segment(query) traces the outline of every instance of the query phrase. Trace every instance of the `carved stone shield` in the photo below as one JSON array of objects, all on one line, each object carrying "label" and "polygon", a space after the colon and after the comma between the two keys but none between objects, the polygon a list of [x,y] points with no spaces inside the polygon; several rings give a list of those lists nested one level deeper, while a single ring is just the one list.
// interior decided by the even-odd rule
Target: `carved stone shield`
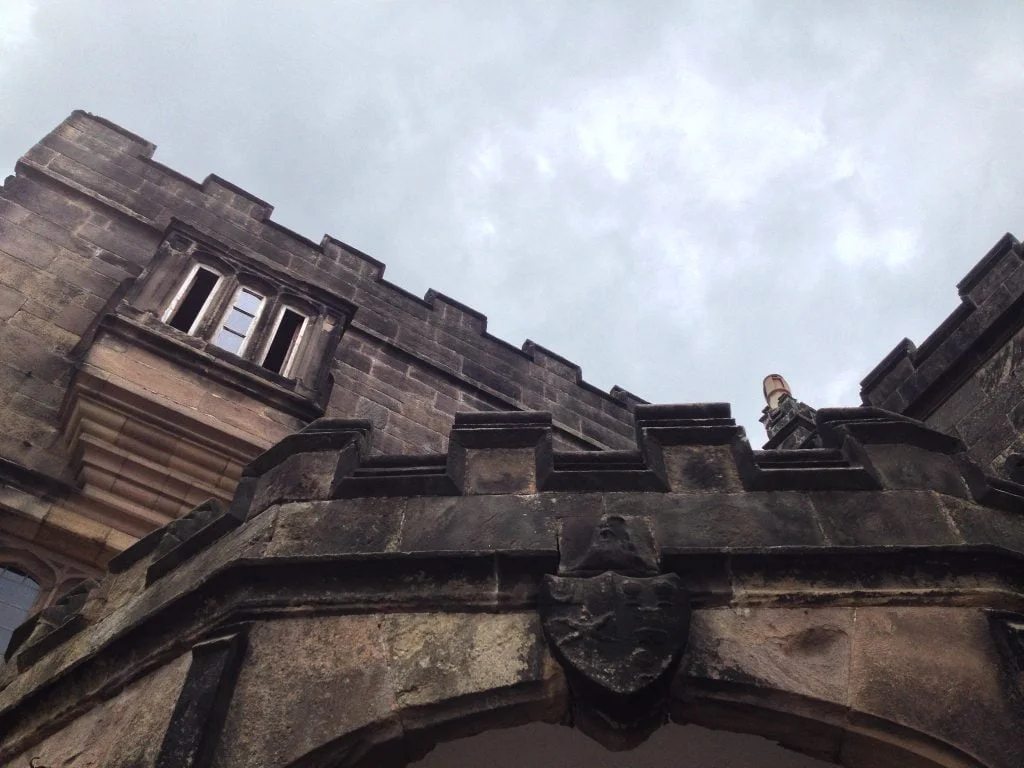
[{"label": "carved stone shield", "polygon": [[688,597],[675,574],[641,578],[606,572],[590,578],[546,576],[540,602],[542,622],[549,640],[564,664],[609,693],[628,697],[641,691],[659,680],[675,663],[684,649],[688,635],[690,612]]}]

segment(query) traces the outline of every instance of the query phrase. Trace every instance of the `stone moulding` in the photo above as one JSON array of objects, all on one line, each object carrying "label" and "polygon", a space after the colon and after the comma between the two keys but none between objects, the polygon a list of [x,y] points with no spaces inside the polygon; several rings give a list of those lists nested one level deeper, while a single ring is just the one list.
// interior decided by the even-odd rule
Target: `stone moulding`
[{"label": "stone moulding", "polygon": [[197,507],[189,513],[167,525],[162,531],[162,535],[153,550],[153,561],[146,573],[147,586],[162,577],[184,562],[239,525],[240,520],[224,512],[219,502],[213,498]]},{"label": "stone moulding", "polygon": [[[249,464],[229,510],[200,509],[187,531],[160,530],[118,557],[79,615],[77,632],[49,646],[15,648],[0,694],[1,760],[19,754],[175,656],[243,624],[254,628],[330,616],[527,616],[608,603],[637,588],[641,607],[660,583],[666,605],[686,606],[701,627],[722,611],[737,617],[759,612],[940,611],[1024,613],[1024,488],[992,482],[965,460],[960,444],[913,421],[876,409],[822,410],[817,417],[825,448],[805,451],[754,452],[722,405],[651,406],[637,405],[637,451],[567,457],[551,450],[551,416],[535,413],[465,415],[456,420],[447,454],[430,457],[372,457],[372,429],[367,422],[325,418],[286,438]],[[665,717],[666,685],[688,694],[680,677],[705,675],[704,645],[683,651],[679,622],[656,665],[667,677],[629,682],[630,658],[620,661],[620,679],[595,696],[581,665],[549,624],[548,636],[558,649],[580,724],[605,743],[631,738]],[[631,532],[633,560],[595,555],[593,534],[619,519]],[[552,579],[589,579],[602,577],[591,598],[560,600]],[[800,640],[809,649],[833,636],[827,633]],[[727,685],[761,686],[757,680],[728,677]],[[531,653],[550,659],[545,643],[530,645]],[[214,738],[190,731],[190,746]],[[993,648],[1004,623],[991,628]],[[955,746],[958,736],[932,734]]]},{"label": "stone moulding", "polygon": [[19,669],[30,666],[52,649],[65,642],[88,625],[83,615],[82,611],[90,595],[98,586],[95,580],[89,579],[77,585],[65,594],[53,605],[44,609],[31,617],[14,631],[5,653],[5,660],[9,660],[24,645],[24,649],[18,656]]}]

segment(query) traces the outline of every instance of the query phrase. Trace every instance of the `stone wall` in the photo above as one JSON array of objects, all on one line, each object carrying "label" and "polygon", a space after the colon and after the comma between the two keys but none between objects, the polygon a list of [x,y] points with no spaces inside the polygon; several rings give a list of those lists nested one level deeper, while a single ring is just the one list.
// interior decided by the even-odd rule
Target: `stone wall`
[{"label": "stone wall", "polygon": [[25,155],[0,194],[0,320],[0,354],[5,422],[11,426],[0,438],[1,455],[52,475],[67,474],[57,416],[72,368],[68,356],[122,280],[139,275],[147,267],[173,218],[253,260],[271,264],[354,303],[359,308],[334,362],[335,389],[329,414],[373,418],[381,432],[380,450],[415,452],[442,448],[455,410],[550,409],[564,445],[590,449],[624,447],[632,432],[627,396],[613,397],[581,382],[579,368],[531,342],[517,349],[486,333],[486,317],[432,290],[421,300],[383,280],[384,265],[328,236],[318,245],[272,222],[270,205],[212,175],[200,185],[152,161],[154,145],[100,119],[78,111]]},{"label": "stone wall", "polygon": [[20,757],[13,758],[9,764],[13,768],[39,768],[53,766],[93,766],[107,768],[134,768],[153,765],[188,668],[188,656],[182,656],[152,673],[133,682],[115,696],[75,718],[67,727],[45,739]]},{"label": "stone wall", "polygon": [[1010,234],[1004,236],[958,285],[962,304],[918,347],[905,338],[862,382],[862,402],[905,414],[965,440],[973,460],[993,472],[1002,472],[1008,455],[1024,450],[1024,267],[1020,243]]},{"label": "stone wall", "polygon": [[[230,500],[244,465],[263,450],[319,415],[366,418],[375,426],[377,453],[404,454],[444,451],[455,412],[543,409],[553,414],[556,446],[567,449],[599,450],[630,447],[634,430],[630,407],[640,400],[624,391],[602,392],[583,381],[578,367],[530,341],[518,349],[488,334],[484,315],[432,290],[420,299],[383,279],[383,264],[331,237],[315,243],[272,222],[270,205],[214,175],[199,184],[153,161],[154,145],[100,118],[76,111],[21,159],[0,190],[0,473],[6,489],[0,512],[0,532],[12,549],[52,550],[54,563],[68,557],[83,575],[90,573],[142,535],[209,497]],[[163,273],[163,253],[173,234],[185,230],[236,262],[285,277],[298,290],[323,291],[348,314],[340,342],[328,361],[323,398],[302,402],[280,382],[261,382],[238,359],[238,376],[217,375],[212,357],[188,356],[187,344],[158,319],[164,306],[144,305],[138,292],[180,284],[185,275]]]},{"label": "stone wall", "polygon": [[138,542],[111,561],[109,572],[70,603],[19,628],[0,682],[0,761],[15,765],[128,768],[215,767],[303,768],[404,766],[438,742],[529,722],[568,723],[610,748],[630,749],[667,720],[762,735],[800,752],[853,768],[1017,768],[1024,759],[1020,699],[1024,692],[1023,486],[976,476],[961,442],[905,418],[869,408],[818,411],[822,449],[753,451],[723,405],[639,406],[636,451],[580,455],[555,452],[549,414],[469,413],[456,420],[446,455],[374,456],[368,422],[324,419],[285,439],[250,465],[228,510],[206,505]]}]

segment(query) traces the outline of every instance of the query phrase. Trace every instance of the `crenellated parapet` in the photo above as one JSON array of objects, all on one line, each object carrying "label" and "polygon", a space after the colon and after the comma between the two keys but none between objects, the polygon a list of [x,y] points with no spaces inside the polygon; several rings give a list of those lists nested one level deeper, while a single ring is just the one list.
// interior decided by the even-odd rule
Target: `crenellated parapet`
[{"label": "crenellated parapet", "polygon": [[[81,201],[84,221],[70,222],[76,233],[110,250],[128,273],[137,276],[147,265],[162,240],[176,228],[189,227],[221,250],[287,274],[307,286],[322,288],[358,309],[339,355],[343,389],[361,389],[363,368],[383,360],[410,358],[425,368],[424,376],[463,388],[488,409],[503,410],[510,408],[548,410],[567,441],[590,448],[621,448],[631,429],[629,407],[635,396],[602,391],[584,381],[577,365],[529,340],[518,348],[488,333],[486,315],[432,289],[421,299],[384,279],[385,264],[331,236],[315,242],[273,222],[271,204],[213,174],[199,184],[153,160],[155,145],[101,118],[78,111],[22,158],[8,189],[14,194],[38,195],[30,186],[40,184]],[[419,437],[422,427],[434,428],[427,418],[402,426]],[[405,439],[392,424],[382,430],[390,437]],[[381,404],[364,397],[364,408]],[[126,229],[115,241],[114,232]],[[430,442],[424,433],[419,442]]]},{"label": "crenellated parapet", "polygon": [[[133,591],[153,590],[180,568],[204,579],[242,554],[267,563],[309,558],[476,557],[498,553],[542,556],[539,566],[565,548],[560,538],[566,520],[611,512],[646,519],[662,551],[681,557],[689,551],[735,559],[742,553],[799,551],[800,557],[875,558],[880,544],[903,559],[903,546],[942,549],[966,571],[976,566],[976,555],[962,556],[974,547],[997,558],[1024,559],[1024,486],[985,474],[968,460],[962,442],[898,414],[873,407],[820,409],[816,424],[824,447],[817,449],[753,450],[724,403],[636,406],[636,450],[565,453],[554,449],[550,414],[539,412],[462,413],[456,417],[446,454],[384,456],[372,454],[373,427],[368,421],[324,418],[287,437],[246,466],[234,498],[226,508],[214,498],[145,537],[111,560],[103,592],[135,572]],[[90,582],[18,631],[7,653],[23,668],[83,628],[80,612],[98,586]],[[241,550],[229,543],[240,535],[248,541]],[[229,562],[215,550],[228,546]],[[119,602],[131,601],[118,586]]]},{"label": "crenellated parapet", "polygon": [[958,285],[960,304],[919,346],[904,338],[860,383],[863,404],[877,406],[924,421],[963,440],[975,462],[994,472],[1007,473],[1006,463],[1011,455],[1024,449],[1022,434],[1024,391],[1020,369],[1024,347],[1024,265],[1020,242],[1011,234],[1004,235]]},{"label": "crenellated parapet", "polygon": [[[485,715],[494,707],[527,707],[537,717],[568,720],[611,747],[632,746],[667,718],[709,723],[701,702],[727,707],[771,697],[772,706],[814,707],[880,727],[922,728],[929,737],[900,736],[896,754],[975,754],[1000,767],[1024,754],[1014,707],[1006,698],[1021,665],[1018,637],[1024,611],[1024,486],[989,477],[968,460],[962,442],[913,420],[878,408],[819,409],[815,418],[823,448],[754,451],[725,404],[637,405],[634,449],[602,452],[559,452],[550,414],[541,412],[459,413],[444,453],[394,456],[373,452],[374,427],[365,420],[324,418],[283,439],[249,464],[230,505],[209,501],[112,559],[108,573],[17,634],[0,692],[0,727],[8,734],[0,755],[52,754],[70,723],[159,675],[177,677],[161,707],[169,721],[148,736],[157,765],[171,765],[213,739],[229,764],[291,765],[314,748],[341,755],[372,728],[371,744],[390,743],[386,724],[415,710],[424,730],[402,749],[429,749],[446,718]],[[646,604],[673,606],[657,623],[672,642],[650,641],[655,674],[637,668],[628,631],[609,646],[574,617],[582,605],[623,612]],[[883,652],[897,655],[912,692],[871,694],[891,673],[866,661]],[[344,679],[345,690],[328,725],[305,697]],[[281,684],[295,708],[311,707],[309,728],[302,717],[283,723],[268,714]],[[746,652],[751,637],[767,637],[791,626],[782,657]],[[980,663],[945,662],[939,650],[919,655],[937,639]],[[965,703],[984,711],[987,729],[950,725],[974,716]],[[352,701],[383,708],[352,722]],[[469,644],[452,656],[452,632]],[[639,601],[615,607],[623,589]],[[419,677],[439,659],[438,678]],[[577,648],[578,631],[594,648]],[[955,692],[970,683],[969,699]]]},{"label": "crenellated parapet", "polygon": [[983,503],[999,500],[998,504],[1023,511],[1014,500],[1022,486],[983,473],[966,459],[963,442],[907,417],[872,407],[820,409],[816,425],[824,447],[816,449],[752,450],[742,428],[731,418],[728,404],[636,405],[636,449],[623,451],[567,452],[554,450],[550,414],[539,412],[486,412],[457,414],[446,453],[407,456],[371,455],[372,424],[339,419],[321,419],[277,445],[244,470],[254,498],[245,514],[250,517],[281,501],[376,497],[493,495],[556,492],[620,493],[625,492],[686,493],[733,491],[934,491]]},{"label": "crenellated parapet", "polygon": [[[543,411],[549,413],[557,450],[633,450],[633,407],[644,401],[619,387],[605,393],[585,381],[578,365],[531,341],[513,346],[487,332],[487,316],[434,289],[419,297],[386,280],[384,264],[327,234],[317,243],[276,223],[270,203],[214,174],[197,182],[153,160],[156,145],[97,116],[77,110],[25,154],[0,189],[0,347],[2,404],[0,538],[18,554],[4,561],[12,566],[30,550],[78,577],[94,574],[123,549],[210,498],[229,505],[247,463],[285,437],[317,419],[351,415],[373,425],[375,456],[412,456],[445,452],[456,413],[475,411]],[[243,338],[229,349],[220,336],[239,299],[257,303]],[[390,472],[371,463],[358,471],[363,483]],[[41,585],[50,583],[45,566],[25,573]],[[38,609],[58,594],[48,585]],[[381,460],[406,466],[415,458]],[[27,491],[19,478],[34,477]]]}]

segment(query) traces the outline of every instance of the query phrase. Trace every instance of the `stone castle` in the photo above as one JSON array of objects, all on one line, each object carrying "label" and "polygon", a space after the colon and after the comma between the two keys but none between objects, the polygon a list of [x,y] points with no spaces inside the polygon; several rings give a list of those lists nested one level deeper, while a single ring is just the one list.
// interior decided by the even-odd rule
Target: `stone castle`
[{"label": "stone castle", "polygon": [[[213,175],[199,184],[152,160],[155,145],[99,117],[76,111],[23,157],[0,191],[0,386],[5,428],[0,436],[0,644],[0,764],[33,768],[312,767],[494,763],[502,728],[536,729],[514,742],[520,764],[593,765],[570,741],[533,754],[545,724],[570,725],[610,749],[647,749],[664,735],[668,758],[786,766],[1022,766],[1024,754],[1024,250],[1007,234],[960,282],[961,305],[919,348],[904,340],[862,381],[862,407],[814,409],[794,398],[780,376],[766,379],[768,444],[755,451],[725,404],[653,405],[624,390],[601,391],[583,381],[579,367],[531,341],[517,348],[487,334],[485,316],[442,294],[412,295],[383,279],[383,264],[333,238],[314,243],[274,223],[269,204]],[[462,743],[474,758],[444,756]]]}]

